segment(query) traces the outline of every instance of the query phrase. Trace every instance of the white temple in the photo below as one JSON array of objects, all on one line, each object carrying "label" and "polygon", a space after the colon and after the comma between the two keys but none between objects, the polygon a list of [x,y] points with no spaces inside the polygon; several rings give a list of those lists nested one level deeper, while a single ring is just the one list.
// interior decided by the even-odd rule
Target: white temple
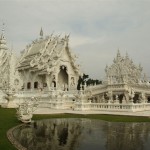
[{"label": "white temple", "polygon": [[40,88],[41,90],[45,89],[49,90],[52,88],[64,90],[76,89],[78,79],[81,74],[79,67],[80,66],[75,63],[76,57],[72,52],[69,46],[69,36],[66,35],[62,38],[59,36],[50,35],[45,38],[43,36],[43,32],[41,28],[40,37],[40,38],[33,41],[33,43],[26,47],[26,48],[17,66],[17,69],[21,75],[23,82],[23,88],[26,90],[31,90],[29,89],[35,90]]},{"label": "white temple", "polygon": [[119,51],[111,66],[106,66],[105,70],[106,78],[101,85],[99,85],[84,87],[84,90],[77,91],[77,85],[79,77],[83,75],[82,74],[79,67],[76,63],[76,55],[72,51],[69,45],[69,35],[65,35],[64,37],[58,36],[51,34],[50,36],[44,37],[42,28],[40,32],[40,37],[35,40],[30,44],[26,47],[22,53],[20,58],[16,58],[12,51],[8,49],[3,29],[0,39],[0,103],[1,107],[18,107],[18,104],[26,101],[30,101],[34,97],[38,98],[39,107],[43,108],[56,109],[88,110],[119,111],[141,111],[150,110],[150,103],[148,103],[150,100],[150,85],[145,74],[143,74],[143,68],[139,65],[135,65],[129,57],[127,53],[125,57],[122,57]]}]

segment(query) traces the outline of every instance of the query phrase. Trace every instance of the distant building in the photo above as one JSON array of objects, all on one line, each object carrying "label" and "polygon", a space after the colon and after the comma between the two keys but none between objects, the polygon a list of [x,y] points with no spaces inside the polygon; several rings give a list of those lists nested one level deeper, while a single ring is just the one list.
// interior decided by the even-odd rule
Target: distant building
[{"label": "distant building", "polygon": [[142,77],[143,74],[142,73],[143,69],[139,63],[139,66],[135,65],[132,60],[132,58],[131,60],[126,52],[126,57],[122,57],[119,51],[119,49],[116,57],[116,59],[115,57],[113,63],[110,67],[106,66],[105,71],[108,83],[109,84],[115,84],[124,83],[133,84],[137,84],[141,82],[148,82],[147,78],[145,77],[147,76]]},{"label": "distant building", "polygon": [[[143,69],[139,63],[139,65],[135,65],[132,60],[129,57],[127,53],[125,57],[121,55],[119,49],[116,58],[114,58],[112,65],[108,66],[106,66],[105,70],[106,76],[105,80],[104,80],[102,85],[99,85],[95,87],[91,88],[91,90],[92,96],[93,94],[92,102],[95,103],[105,103],[114,104],[116,103],[121,104],[142,103],[146,104],[144,103],[150,102],[150,84],[147,77],[145,73],[143,73]],[[141,108],[146,108],[145,106],[141,106]],[[120,106],[117,108],[122,108],[124,107]],[[88,87],[86,91],[90,90]],[[147,108],[149,108],[149,105],[147,105]]]}]

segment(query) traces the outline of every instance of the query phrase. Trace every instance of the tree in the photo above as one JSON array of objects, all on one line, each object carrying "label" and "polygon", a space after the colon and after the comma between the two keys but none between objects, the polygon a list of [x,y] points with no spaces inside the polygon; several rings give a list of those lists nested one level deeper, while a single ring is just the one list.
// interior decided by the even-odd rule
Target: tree
[{"label": "tree", "polygon": [[83,76],[79,76],[77,87],[77,90],[80,90],[81,87],[81,85],[83,90],[85,84],[85,82],[87,86],[93,85],[97,84],[95,85],[102,84],[102,81],[97,79],[93,79],[89,78],[89,75],[83,74]]},{"label": "tree", "polygon": [[102,81],[101,81],[97,79],[94,80],[94,79],[89,78],[86,83],[87,83],[87,86],[92,85],[94,85],[97,84],[95,85],[102,84]]},{"label": "tree", "polygon": [[83,74],[83,76],[79,76],[77,87],[77,90],[80,90],[81,85],[82,87],[82,89],[85,84],[86,80],[89,76],[90,75]]}]

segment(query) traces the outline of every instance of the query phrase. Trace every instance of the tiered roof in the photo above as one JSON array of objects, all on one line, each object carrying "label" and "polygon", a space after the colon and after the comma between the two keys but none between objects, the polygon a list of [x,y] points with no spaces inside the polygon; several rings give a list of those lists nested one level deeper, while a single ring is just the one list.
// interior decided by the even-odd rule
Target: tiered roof
[{"label": "tiered roof", "polygon": [[28,46],[27,47],[18,65],[18,70],[30,69],[34,71],[41,71],[47,73],[49,73],[53,71],[56,66],[59,62],[64,50],[66,50],[70,58],[71,62],[72,65],[75,71],[79,73],[79,70],[78,65],[75,64],[75,55],[73,54],[72,53],[68,45],[69,40],[69,36],[67,35],[61,38],[60,36],[54,36],[53,34],[44,38],[43,37],[43,31],[41,31],[40,34],[40,39],[37,39],[34,41]]}]

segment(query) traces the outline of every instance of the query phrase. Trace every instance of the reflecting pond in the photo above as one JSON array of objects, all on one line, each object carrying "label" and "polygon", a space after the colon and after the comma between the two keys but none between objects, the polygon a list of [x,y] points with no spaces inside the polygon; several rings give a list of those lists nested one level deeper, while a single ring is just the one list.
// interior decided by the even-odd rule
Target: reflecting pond
[{"label": "reflecting pond", "polygon": [[24,125],[17,128],[13,130],[13,134],[16,140],[29,150],[150,150],[150,123],[117,123],[107,122],[99,120],[89,119],[50,119],[46,120],[37,121],[29,125]]}]

